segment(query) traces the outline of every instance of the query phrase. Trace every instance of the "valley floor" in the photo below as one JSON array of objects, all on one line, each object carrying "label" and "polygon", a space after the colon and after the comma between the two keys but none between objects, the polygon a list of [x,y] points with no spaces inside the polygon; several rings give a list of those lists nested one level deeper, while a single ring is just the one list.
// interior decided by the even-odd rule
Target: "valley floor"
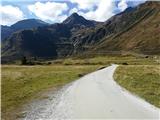
[{"label": "valley floor", "polygon": [[[52,63],[49,65],[37,65],[33,66],[11,65],[2,65],[2,70],[1,74],[2,78],[1,82],[2,90],[2,117],[6,120],[22,118],[26,116],[26,112],[20,109],[29,104],[33,101],[37,100],[49,99],[48,95],[41,95],[44,93],[49,91],[53,92],[65,85],[83,76],[88,73],[95,71],[100,68],[108,66],[113,63],[120,65],[116,71],[114,77],[118,84],[119,84],[128,90],[139,96],[154,105],[159,107],[159,100],[160,96],[159,91],[160,79],[159,68],[160,70],[159,61],[160,61],[158,57],[156,59],[150,58],[141,58],[129,56],[98,56],[100,57],[86,58],[73,58],[50,61],[45,61]],[[143,87],[137,85],[139,84],[144,84]],[[133,91],[135,87],[137,91]]]}]

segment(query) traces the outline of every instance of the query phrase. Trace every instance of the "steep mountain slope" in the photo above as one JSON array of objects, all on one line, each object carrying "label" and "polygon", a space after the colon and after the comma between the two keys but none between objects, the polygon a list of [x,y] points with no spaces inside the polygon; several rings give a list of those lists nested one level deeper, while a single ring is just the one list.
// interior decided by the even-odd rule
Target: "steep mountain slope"
[{"label": "steep mountain slope", "polygon": [[13,30],[8,26],[1,25],[1,40],[3,40],[7,37],[13,33]]},{"label": "steep mountain slope", "polygon": [[63,27],[65,26],[61,24],[55,24],[49,27],[39,27],[35,29],[27,30],[23,30],[15,33],[6,40],[2,41],[2,57],[7,56],[14,56],[18,58],[22,56],[28,56],[35,57],[33,56],[42,57],[56,57],[57,55],[55,43],[56,44],[66,41],[64,40],[67,39],[70,31],[68,31],[67,27]]},{"label": "steep mountain slope", "polygon": [[74,13],[62,23],[61,24],[57,23],[52,25],[42,27],[34,28],[36,29],[25,30],[19,31],[10,36],[7,40],[3,41],[2,42],[2,58],[12,58],[12,60],[15,56],[15,59],[22,57],[20,56],[24,56],[35,57],[33,56],[40,57],[57,57],[71,55],[73,50],[73,46],[71,40],[70,42],[70,37],[78,30],[84,29],[92,27],[96,25],[96,22],[87,20],[81,16],[78,16],[80,15]]},{"label": "steep mountain slope", "polygon": [[[91,50],[96,48],[95,52],[94,53],[98,51],[101,52],[106,53],[114,51],[126,50],[130,50],[124,48],[130,45],[129,40],[128,38],[125,38],[126,42],[128,42],[128,45],[123,43],[123,41],[119,41],[113,40],[113,38],[122,39],[118,37],[123,34],[127,31],[134,27],[139,26],[139,24],[145,20],[147,20],[150,24],[150,26],[148,25],[149,26],[146,25],[142,27],[136,28],[140,31],[144,30],[143,35],[144,33],[145,35],[145,31],[153,29],[149,27],[152,26],[156,23],[151,22],[150,17],[155,16],[158,23],[159,21],[160,23],[159,14],[158,15],[160,6],[159,2],[147,2],[135,8],[129,8],[127,9],[123,12],[114,16],[105,22],[103,25],[95,27],[94,29],[90,29],[85,31],[79,31],[77,32],[78,36],[72,38],[74,42],[75,46],[75,53],[86,50],[91,49]],[[154,31],[149,34],[146,31],[147,36],[146,37],[151,36],[153,37],[148,40],[152,43],[155,43],[157,39],[160,35],[154,36],[155,32]],[[151,52],[157,54],[156,49],[159,44],[155,46],[154,44],[150,44],[150,45],[146,42],[144,46],[141,47],[144,49],[149,50],[148,48],[149,46],[155,49]],[[118,43],[121,47],[121,49],[116,46]],[[137,40],[133,41],[138,45],[139,45]],[[139,37],[144,36],[144,40],[145,39],[145,36],[139,34]],[[158,27],[157,25],[157,29],[155,26],[155,31],[157,31]],[[133,32],[135,33],[131,35],[137,34],[139,33]],[[132,47],[129,49],[132,50]],[[81,32],[81,34],[79,34],[79,32]],[[110,41],[110,42],[107,41],[111,40]]]},{"label": "steep mountain slope", "polygon": [[147,10],[148,12],[142,16],[139,20],[136,21],[125,29],[117,34],[112,36],[109,38],[104,38],[104,39],[101,43],[96,45],[96,48],[94,48],[94,51],[104,52],[115,51],[130,51],[142,54],[160,54],[160,12],[160,2],[148,2],[137,8],[140,9]]},{"label": "steep mountain slope", "polygon": [[16,23],[10,26],[5,26],[1,25],[1,39],[3,40],[9,36],[14,32],[19,31],[17,30],[29,29],[37,27],[49,25],[49,24],[42,21],[38,19],[25,19],[27,20],[23,20]]}]

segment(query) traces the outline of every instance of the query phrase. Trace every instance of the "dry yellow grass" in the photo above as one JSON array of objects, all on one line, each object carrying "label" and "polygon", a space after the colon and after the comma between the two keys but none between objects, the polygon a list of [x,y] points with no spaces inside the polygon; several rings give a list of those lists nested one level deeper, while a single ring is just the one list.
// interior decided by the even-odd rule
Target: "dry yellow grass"
[{"label": "dry yellow grass", "polygon": [[95,70],[100,67],[97,65],[92,66],[94,65],[87,66],[89,65],[77,66],[67,66],[61,65],[41,66],[23,66],[9,65],[6,65],[2,66],[2,118],[10,120],[12,119],[12,120],[16,119],[15,113],[17,110],[19,108],[24,104],[28,102],[32,99],[38,98],[37,94],[42,91],[44,91],[50,88],[57,88],[62,86],[72,81],[77,79],[79,76]]},{"label": "dry yellow grass", "polygon": [[129,65],[127,66],[119,66],[114,75],[115,80],[122,86],[128,90],[144,99],[154,105],[158,107],[160,107],[160,65]]}]

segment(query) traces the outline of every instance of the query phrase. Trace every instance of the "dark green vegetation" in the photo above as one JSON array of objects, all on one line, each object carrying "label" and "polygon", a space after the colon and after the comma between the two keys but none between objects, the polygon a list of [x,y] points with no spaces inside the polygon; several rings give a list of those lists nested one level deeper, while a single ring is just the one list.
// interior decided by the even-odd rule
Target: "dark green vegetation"
[{"label": "dark green vegetation", "polygon": [[43,92],[50,88],[52,88],[53,91],[55,89],[53,88],[58,88],[68,83],[89,72],[94,71],[100,67],[100,65],[90,65],[79,66],[81,65],[73,66],[56,65],[46,66],[25,66],[9,65],[6,65],[2,66],[2,105],[2,117],[6,120],[12,120],[16,119],[17,116],[19,111],[17,110],[23,105],[33,99],[39,98],[40,96],[39,92],[43,91]]},{"label": "dark green vegetation", "polygon": [[16,59],[20,59],[22,56],[31,57],[54,58],[58,58],[78,55],[82,54],[88,56],[94,54],[122,54],[129,51],[129,53],[148,54],[160,54],[160,36],[159,32],[160,26],[159,24],[160,20],[160,1],[154,2],[149,1],[137,7],[133,8],[128,8],[123,12],[112,17],[105,22],[100,23],[93,21],[87,20],[81,16],[75,13],[68,17],[64,22],[60,23],[29,30],[24,30],[14,33],[7,39],[2,42],[2,63],[8,61],[12,61]]},{"label": "dark green vegetation", "polygon": [[115,80],[122,86],[131,92],[139,96],[147,101],[152,104],[160,108],[160,65],[130,65],[128,66],[119,66],[114,75]]}]

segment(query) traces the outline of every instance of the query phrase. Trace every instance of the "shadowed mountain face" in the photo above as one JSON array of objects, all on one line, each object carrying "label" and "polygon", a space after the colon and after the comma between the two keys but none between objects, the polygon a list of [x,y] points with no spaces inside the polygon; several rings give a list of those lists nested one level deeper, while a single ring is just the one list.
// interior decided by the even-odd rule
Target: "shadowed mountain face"
[{"label": "shadowed mountain face", "polygon": [[3,40],[12,34],[14,31],[8,26],[1,25],[1,40]]},{"label": "shadowed mountain face", "polygon": [[2,44],[2,55],[4,58],[9,57],[15,57],[15,59],[22,57],[20,56],[37,57],[57,57],[71,55],[74,48],[70,39],[71,36],[75,34],[76,31],[84,29],[94,27],[97,22],[87,20],[81,16],[78,16],[80,15],[74,13],[62,23],[60,24],[58,23],[47,26],[35,28],[36,29],[24,30],[20,31],[12,34],[8,39],[3,41]]},{"label": "shadowed mountain face", "polygon": [[126,51],[137,52],[141,54],[160,54],[160,36],[159,32],[160,26],[159,27],[160,20],[159,15],[160,17],[160,2],[147,2],[135,8],[128,8],[123,12],[112,17],[103,23],[87,20],[78,14],[74,13],[60,24],[55,24],[34,29],[28,30],[23,30],[12,34],[9,38],[2,42],[2,58],[9,57],[13,56],[18,58],[23,55],[33,57],[33,56],[44,57],[63,57],[77,54],[86,53],[99,53],[97,52],[108,54],[108,53],[112,54],[116,50],[119,54],[122,51]]},{"label": "shadowed mountain face", "polygon": [[1,34],[2,40],[3,40],[9,36],[14,32],[18,31],[19,30],[29,29],[38,27],[42,26],[46,26],[49,25],[49,24],[37,19],[25,19],[27,20],[23,20],[16,23],[10,26],[5,26],[1,25]]}]

